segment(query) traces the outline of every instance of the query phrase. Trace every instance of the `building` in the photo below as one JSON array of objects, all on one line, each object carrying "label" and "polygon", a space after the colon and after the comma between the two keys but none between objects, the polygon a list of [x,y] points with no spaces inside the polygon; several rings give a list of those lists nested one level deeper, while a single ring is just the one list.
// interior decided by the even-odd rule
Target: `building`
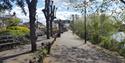
[{"label": "building", "polygon": [[69,26],[71,22],[70,20],[54,20],[54,23],[57,24],[60,22],[62,26],[66,27],[70,27]]},{"label": "building", "polygon": [[[35,23],[36,27],[36,34],[39,36],[41,36],[45,34],[45,27],[46,29],[45,25],[42,24],[44,23],[37,22]],[[28,26],[26,27],[30,28],[30,26],[29,22],[25,22],[24,24],[23,22],[23,26]]]},{"label": "building", "polygon": [[60,25],[60,29],[62,33],[63,32],[67,30],[69,28],[70,24],[71,21],[69,20],[54,20],[53,23],[53,28],[57,28],[58,31]]},{"label": "building", "polygon": [[4,15],[0,16],[0,27],[4,27],[8,25],[3,21],[3,19],[12,18],[17,18],[16,15],[15,11],[12,15]]}]

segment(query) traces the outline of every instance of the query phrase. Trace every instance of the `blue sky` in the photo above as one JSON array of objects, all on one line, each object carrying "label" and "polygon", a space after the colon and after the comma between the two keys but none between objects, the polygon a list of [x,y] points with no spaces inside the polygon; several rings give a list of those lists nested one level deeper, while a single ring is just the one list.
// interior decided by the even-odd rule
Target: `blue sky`
[{"label": "blue sky", "polygon": [[[57,19],[60,19],[65,20],[66,19],[70,19],[70,15],[75,14],[76,14],[80,15],[81,14],[77,12],[72,9],[66,9],[68,8],[67,5],[68,3],[65,2],[68,0],[54,0],[54,3],[57,8],[58,8],[56,14]],[[44,23],[44,25],[46,21],[44,15],[42,11],[43,8],[44,10],[44,3],[45,5],[44,0],[38,0],[37,7],[37,9],[38,21]],[[11,14],[14,12],[16,12],[16,16],[21,19],[22,19],[23,22],[28,22],[29,21],[28,14],[26,15],[26,16],[23,14],[20,8],[21,7],[15,6],[14,5],[12,12],[11,10]],[[28,13],[28,9],[26,5],[25,9],[26,11]]]},{"label": "blue sky", "polygon": [[[70,17],[72,14],[76,14],[80,15],[82,14],[76,11],[72,8],[70,8],[70,6],[68,2],[70,0],[53,0],[56,7],[58,8],[56,14],[57,19],[63,19],[61,20],[70,19]],[[38,0],[37,7],[37,12],[36,10],[38,17],[38,21],[44,23],[45,25],[46,20],[42,11],[43,8],[44,10],[44,3],[45,5],[44,0]],[[14,6],[12,11],[11,12],[11,13],[16,12],[16,14],[18,18],[22,19],[23,22],[28,22],[29,21],[28,14],[26,16],[24,15],[19,7],[15,6]],[[28,9],[26,5],[25,9],[27,12],[28,13]],[[98,2],[102,2],[102,0],[97,0]],[[121,11],[119,9],[116,10]],[[110,11],[109,14],[111,13]],[[97,5],[96,3],[95,5]],[[81,1],[82,0],[80,0],[80,1]],[[88,0],[86,0],[86,1],[87,1]],[[115,7],[115,6],[114,5],[114,7]],[[111,7],[110,6],[110,8],[111,8]],[[68,10],[68,8],[69,8],[69,9]]]}]

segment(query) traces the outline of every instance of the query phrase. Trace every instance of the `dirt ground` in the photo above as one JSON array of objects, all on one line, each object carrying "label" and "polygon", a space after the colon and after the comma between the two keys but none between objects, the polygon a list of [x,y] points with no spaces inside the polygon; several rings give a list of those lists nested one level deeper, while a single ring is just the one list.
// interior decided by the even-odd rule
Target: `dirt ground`
[{"label": "dirt ground", "polygon": [[[64,32],[59,39],[58,37],[57,39],[53,46],[52,45],[51,54],[49,55],[44,59],[44,63],[125,63],[125,58],[122,57],[118,54],[114,52],[109,51],[100,47],[96,45],[93,45],[89,42],[86,43],[88,44],[84,44],[84,40],[82,40],[77,36],[74,34],[69,30],[68,32]],[[30,45],[27,45],[14,49],[1,52],[0,53],[0,63],[29,63],[29,60],[33,58],[34,54],[27,51],[30,51]],[[44,41],[37,42],[39,48],[41,42],[47,42],[52,40],[42,40]]]},{"label": "dirt ground", "polygon": [[44,63],[125,63],[125,61],[123,57],[122,57],[117,53],[109,51],[100,47],[96,45],[92,45],[89,41],[87,44],[84,44],[84,40],[79,39],[79,37],[71,33],[73,32],[69,31],[67,32],[66,32],[63,34],[62,34],[61,38],[57,39],[57,40],[53,46],[52,51],[51,49],[51,54],[50,56],[45,58]]}]

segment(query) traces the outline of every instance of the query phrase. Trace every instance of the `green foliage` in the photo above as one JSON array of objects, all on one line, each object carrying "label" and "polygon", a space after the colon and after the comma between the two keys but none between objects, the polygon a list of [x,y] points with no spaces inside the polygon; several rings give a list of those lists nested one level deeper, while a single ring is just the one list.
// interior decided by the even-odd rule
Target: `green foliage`
[{"label": "green foliage", "polygon": [[47,55],[47,48],[41,48],[43,49],[39,49],[36,53],[35,56],[37,57],[45,55]]},{"label": "green foliage", "polygon": [[18,18],[6,18],[8,19],[3,19],[4,23],[8,26],[7,27],[11,26],[15,26],[19,24],[20,23],[20,19]]},{"label": "green foliage", "polygon": [[79,19],[80,20],[78,20],[73,24],[70,25],[72,26],[71,29],[75,31],[73,32],[76,33],[79,37],[84,38],[84,26],[82,25],[84,25],[83,21]]},{"label": "green foliage", "polygon": [[107,37],[103,36],[101,37],[101,41],[99,45],[107,49],[113,48],[112,47],[113,45],[111,40],[113,39],[111,37]]},{"label": "green foliage", "polygon": [[[125,46],[125,41],[121,42],[118,42],[112,38],[113,34],[117,33],[119,31],[120,27],[122,24],[120,21],[114,21],[111,17],[104,15],[98,15],[94,14],[96,15],[91,15],[88,17],[87,18],[87,26],[86,24],[87,30],[87,37],[88,41],[92,42],[91,43],[100,45],[100,46],[113,51],[117,51],[124,56],[125,56],[125,48],[124,44]],[[75,21],[73,21],[75,22],[70,24],[71,26],[71,30],[81,38],[85,39],[84,38],[84,31],[85,33],[84,26],[84,19],[79,19]]]},{"label": "green foliage", "polygon": [[6,27],[0,27],[0,32],[6,31]]},{"label": "green foliage", "polygon": [[27,27],[17,26],[10,26],[12,27],[8,27],[7,30],[8,32],[14,36],[23,36],[29,33],[29,29]]},{"label": "green foliage", "polygon": [[88,20],[88,21],[87,25],[88,23],[87,27],[87,31],[89,35],[88,36],[89,40],[94,44],[95,44],[100,41],[98,41],[99,37],[99,31],[100,31],[99,27],[100,25],[99,16],[94,16],[96,15],[93,16],[87,17],[92,20]]},{"label": "green foliage", "polygon": [[27,27],[19,26],[10,26],[12,27],[8,27],[6,30],[0,31],[0,35],[10,34],[11,35],[16,36],[14,37],[24,36],[29,33],[29,29]]},{"label": "green foliage", "polygon": [[4,35],[5,34],[10,34],[16,37],[23,36],[24,36],[29,33],[29,29],[26,27],[22,26],[18,26],[19,22],[20,24],[20,19],[18,18],[5,18],[7,19],[3,19],[4,24],[6,24],[6,27],[0,28],[0,34]]},{"label": "green foliage", "polygon": [[120,49],[119,53],[123,56],[125,57],[125,47],[121,49]]},{"label": "green foliage", "polygon": [[0,12],[4,11],[10,8],[7,7],[7,6],[0,3]]},{"label": "green foliage", "polygon": [[47,50],[48,52],[47,48],[41,48],[43,49],[39,49],[35,54],[35,56],[38,60],[38,63],[43,63],[44,58],[47,56]]}]

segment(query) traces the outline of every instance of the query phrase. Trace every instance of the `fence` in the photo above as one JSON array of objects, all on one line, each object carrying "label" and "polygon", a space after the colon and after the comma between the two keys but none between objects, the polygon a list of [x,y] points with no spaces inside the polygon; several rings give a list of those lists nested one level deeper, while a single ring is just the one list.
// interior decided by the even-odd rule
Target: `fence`
[{"label": "fence", "polygon": [[20,43],[15,41],[14,37],[10,35],[2,35],[4,36],[0,36],[0,51],[12,48],[16,47],[19,43],[20,45]]}]

